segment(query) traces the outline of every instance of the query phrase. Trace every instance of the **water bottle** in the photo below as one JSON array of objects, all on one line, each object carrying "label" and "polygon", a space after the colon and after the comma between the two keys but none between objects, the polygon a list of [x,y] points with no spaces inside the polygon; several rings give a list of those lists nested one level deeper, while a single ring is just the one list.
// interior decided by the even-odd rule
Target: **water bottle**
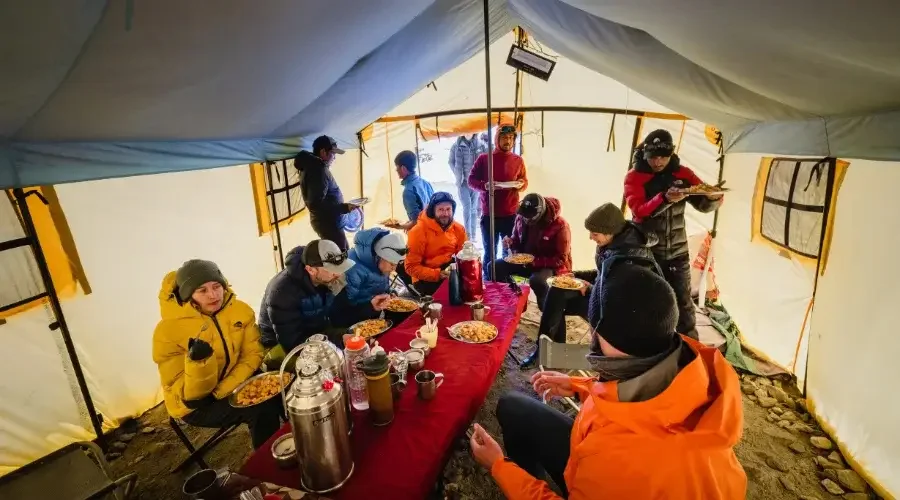
[{"label": "water bottle", "polygon": [[364,338],[355,335],[345,341],[345,360],[347,368],[348,379],[346,384],[349,392],[351,405],[358,410],[367,410],[369,407],[367,389],[367,381],[363,372],[357,366],[357,362],[369,356],[370,349]]},{"label": "water bottle", "polygon": [[450,264],[449,285],[449,299],[451,305],[462,305],[463,301],[461,291],[461,287],[459,270],[456,263]]}]

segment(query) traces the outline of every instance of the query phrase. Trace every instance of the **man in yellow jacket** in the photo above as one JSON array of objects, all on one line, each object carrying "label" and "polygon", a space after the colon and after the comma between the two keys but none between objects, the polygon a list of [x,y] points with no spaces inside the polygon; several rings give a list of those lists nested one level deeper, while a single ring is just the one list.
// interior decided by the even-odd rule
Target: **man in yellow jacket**
[{"label": "man in yellow jacket", "polygon": [[159,369],[166,408],[170,415],[194,426],[218,428],[245,422],[249,427],[254,448],[259,448],[279,427],[282,413],[280,397],[250,408],[233,409],[226,399],[230,393],[259,369],[263,358],[263,350],[254,312],[247,304],[238,300],[215,263],[202,260],[189,260],[176,271],[170,272],[164,277],[159,294],[161,318],[153,335],[153,358]]}]

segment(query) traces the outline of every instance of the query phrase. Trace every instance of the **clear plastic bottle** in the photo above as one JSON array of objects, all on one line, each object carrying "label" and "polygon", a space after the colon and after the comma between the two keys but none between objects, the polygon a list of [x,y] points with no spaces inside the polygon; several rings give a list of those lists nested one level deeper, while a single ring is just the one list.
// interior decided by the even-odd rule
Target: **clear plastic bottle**
[{"label": "clear plastic bottle", "polygon": [[361,360],[369,356],[370,349],[364,338],[357,336],[353,336],[345,341],[345,363],[347,363],[347,371],[349,379],[346,384],[349,391],[351,404],[356,410],[367,410],[369,407],[367,389],[367,381],[364,374],[357,366],[357,361]]}]

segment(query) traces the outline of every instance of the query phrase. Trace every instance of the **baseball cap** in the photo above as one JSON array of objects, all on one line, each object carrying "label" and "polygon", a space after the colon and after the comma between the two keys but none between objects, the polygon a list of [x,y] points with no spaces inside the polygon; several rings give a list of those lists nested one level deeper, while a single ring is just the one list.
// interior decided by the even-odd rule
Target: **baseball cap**
[{"label": "baseball cap", "polygon": [[384,236],[377,241],[374,246],[374,251],[377,256],[388,261],[392,264],[398,264],[404,257],[408,251],[408,249],[402,237],[399,233],[391,233]]},{"label": "baseball cap", "polygon": [[314,154],[317,154],[319,150],[323,149],[327,149],[334,152],[336,154],[343,154],[346,152],[342,149],[338,148],[335,139],[327,135],[323,135],[316,138],[313,143],[312,148]]},{"label": "baseball cap", "polygon": [[345,274],[355,263],[348,258],[347,252],[343,252],[335,243],[329,240],[320,239],[311,241],[304,249],[301,259],[304,264],[313,267],[321,267],[330,272],[337,274]]},{"label": "baseball cap", "polygon": [[546,210],[546,206],[544,198],[538,194],[534,193],[530,193],[524,197],[517,210],[517,213],[527,220],[532,220],[540,218]]}]

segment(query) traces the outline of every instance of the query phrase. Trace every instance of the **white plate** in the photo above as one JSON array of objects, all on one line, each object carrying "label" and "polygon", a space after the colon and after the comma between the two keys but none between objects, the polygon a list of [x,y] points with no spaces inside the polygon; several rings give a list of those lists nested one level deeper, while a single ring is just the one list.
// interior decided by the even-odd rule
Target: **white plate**
[{"label": "white plate", "polygon": [[359,198],[353,199],[347,202],[346,203],[350,205],[357,206],[361,206],[366,204],[370,201],[368,197],[363,197]]},{"label": "white plate", "polygon": [[509,189],[514,189],[519,187],[519,181],[500,181],[498,182],[494,182],[495,187]]},{"label": "white plate", "polygon": [[[461,342],[473,344],[481,344],[488,343],[496,339],[499,334],[499,332],[496,326],[486,321],[464,321],[453,325],[448,328],[448,332],[451,338]],[[460,327],[467,324],[480,324],[478,323],[488,325],[493,330],[494,336],[489,340],[478,342],[466,339],[457,333]]]},{"label": "white plate", "polygon": [[[552,276],[547,279],[547,282],[550,286],[564,290],[567,290],[575,292],[579,291],[580,289],[561,287],[554,284],[555,279],[559,277],[555,276]],[[573,277],[573,279],[579,282],[584,286],[587,286],[589,283],[584,280],[579,279]]]}]

